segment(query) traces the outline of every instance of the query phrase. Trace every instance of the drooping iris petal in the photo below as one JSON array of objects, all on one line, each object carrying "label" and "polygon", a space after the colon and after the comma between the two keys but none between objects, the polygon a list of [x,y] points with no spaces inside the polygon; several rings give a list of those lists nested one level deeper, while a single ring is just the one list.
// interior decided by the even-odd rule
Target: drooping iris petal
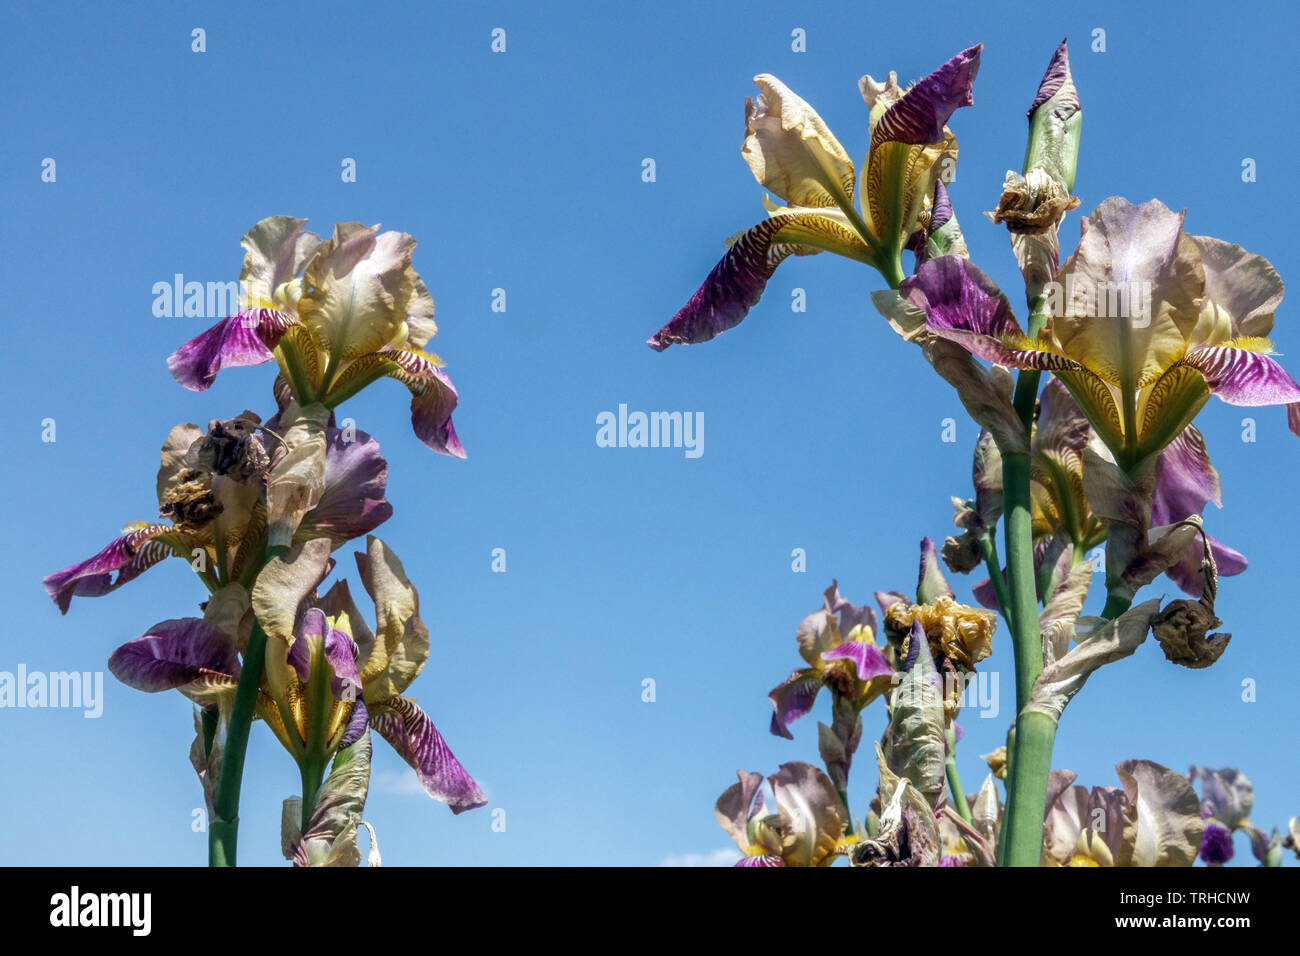
[{"label": "drooping iris petal", "polygon": [[456,814],[485,805],[488,800],[475,782],[456,759],[428,715],[409,698],[394,697],[370,705],[370,723],[372,728],[385,737],[403,759],[415,769],[426,792],[432,797],[448,804],[451,810]]},{"label": "drooping iris petal", "polygon": [[957,54],[905,92],[902,97],[887,108],[872,131],[872,150],[877,144],[891,141],[914,145],[933,144],[944,140],[944,127],[954,111],[960,107],[973,105],[973,84],[979,69],[982,44],[978,44]]},{"label": "drooping iris petal", "polygon": [[[1183,360],[1184,364],[1196,369],[1203,375],[1212,393],[1230,404],[1246,406],[1285,405],[1300,401],[1300,387],[1276,361],[1254,348],[1228,346],[1201,346],[1189,350]],[[1254,345],[1250,340],[1238,340]]]},{"label": "drooping iris petal", "polygon": [[294,537],[300,540],[327,536],[335,548],[372,530],[392,516],[392,505],[385,500],[387,462],[379,453],[380,444],[363,431],[327,428],[325,436],[324,488],[318,502],[304,517]]},{"label": "drooping iris petal", "polygon": [[742,154],[758,182],[788,203],[811,208],[851,205],[855,186],[855,172],[852,160],[813,108],[771,74],[760,74],[753,79],[762,92],[756,101],[746,99],[746,135],[742,148]]},{"label": "drooping iris petal", "polygon": [[816,227],[816,221],[828,222],[818,214],[806,213],[771,217],[740,234],[687,303],[646,342],[652,348],[659,352],[675,344],[698,344],[709,340],[739,324],[761,297],[767,283],[780,263],[790,255],[808,255],[819,250],[791,242],[778,242],[778,233],[802,219],[811,227]]},{"label": "drooping iris petal", "polygon": [[1077,363],[1037,348],[1021,330],[1004,295],[990,277],[967,259],[945,256],[928,261],[900,286],[899,294],[916,308],[925,313],[925,327],[934,334],[959,344],[978,357],[997,364],[1024,369],[1052,369],[1077,367]]},{"label": "drooping iris petal", "polygon": [[[1203,513],[1209,501],[1221,506],[1219,475],[1210,461],[1202,434],[1193,426],[1189,426],[1161,452],[1156,461],[1156,482],[1151,505],[1151,526],[1169,525]],[[1198,535],[1184,556],[1166,572],[1184,592],[1194,597],[1201,596],[1205,582],[1200,569],[1204,554],[1204,544]],[[1207,535],[1219,576],[1229,576],[1241,573],[1247,566],[1247,559],[1238,552]]]},{"label": "drooping iris petal", "polygon": [[850,641],[822,654],[822,658],[827,661],[846,659],[853,662],[858,680],[866,681],[879,677],[889,676],[894,673],[881,651],[875,645],[861,641]]},{"label": "drooping iris petal", "polygon": [[770,725],[770,732],[774,735],[794,739],[788,725],[808,713],[811,709],[822,686],[822,678],[812,669],[796,670],[783,682],[771,691],[768,695],[774,710]]},{"label": "drooping iris petal", "polygon": [[222,320],[205,332],[185,343],[168,358],[167,364],[174,378],[187,389],[201,391],[209,388],[222,368],[259,365],[273,358],[272,350],[286,330],[294,321],[294,317],[270,308],[255,307],[242,310]]},{"label": "drooping iris petal", "polygon": [[46,592],[63,613],[67,613],[73,596],[91,597],[106,594],[128,582],[179,549],[189,555],[190,537],[169,525],[142,525],[128,530],[91,558],[45,577],[43,581]]},{"label": "drooping iris petal", "polygon": [[465,458],[466,454],[452,423],[452,414],[458,403],[458,394],[449,377],[431,356],[418,351],[394,349],[381,351],[380,356],[393,366],[386,374],[402,382],[412,392],[411,415],[414,432],[423,443],[437,452],[454,457]]},{"label": "drooping iris petal", "polygon": [[778,856],[764,854],[766,855],[748,856],[744,857],[735,864],[734,867],[783,867],[787,864]]},{"label": "drooping iris petal", "polygon": [[113,652],[108,661],[109,671],[126,685],[142,691],[155,692],[178,688],[186,693],[193,684],[200,693],[204,685],[223,685],[232,688],[240,672],[239,660],[234,646],[228,638],[203,618],[187,618],[163,621],[152,626],[144,636],[127,642]]}]

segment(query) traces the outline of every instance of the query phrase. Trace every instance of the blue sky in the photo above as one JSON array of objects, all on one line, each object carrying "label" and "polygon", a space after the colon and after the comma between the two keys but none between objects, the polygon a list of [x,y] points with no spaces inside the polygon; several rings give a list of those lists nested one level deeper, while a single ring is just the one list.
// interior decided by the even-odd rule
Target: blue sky
[{"label": "blue sky", "polygon": [[[395,517],[379,529],[416,583],[434,643],[414,692],[507,823],[494,833],[489,808],[456,817],[419,793],[406,766],[380,741],[368,811],[389,864],[652,864],[729,847],[711,805],[739,768],[772,773],[783,760],[817,760],[815,718],[798,723],[794,742],[769,736],[767,692],[799,664],[793,632],[834,576],[850,600],[913,586],[918,540],[950,533],[950,495],[966,494],[974,430],[953,394],[870,307],[875,272],[828,255],[786,261],[743,326],[706,345],[655,354],[642,343],[694,292],[729,236],[763,218],[762,193],[738,153],[752,75],[771,71],[813,104],[857,160],[866,152],[866,111],[855,86],[862,73],[914,80],[965,46],[986,43],[973,107],[953,118],[962,156],[951,192],[974,259],[1021,301],[1005,233],[982,218],[1024,151],[1025,111],[1054,46],[1067,35],[1085,113],[1077,190],[1086,211],[1111,194],[1188,208],[1188,231],[1232,240],[1270,258],[1285,280],[1300,274],[1284,197],[1295,153],[1289,30],[1263,5],[1178,4],[1178,15],[1130,3],[1030,4],[863,4],[412,4],[296,4],[9,4],[0,33],[5,84],[3,269],[10,294],[0,378],[0,434],[9,453],[0,483],[12,543],[0,557],[7,625],[0,637],[0,671],[103,670],[109,652],[157,621],[194,614],[205,592],[184,563],[170,560],[109,597],[77,601],[63,618],[43,594],[40,577],[95,553],[129,520],[154,518],[157,450],[172,424],[271,409],[272,367],[232,370],[201,395],[175,385],[164,358],[211,320],[154,317],[152,285],[178,274],[204,283],[238,276],[240,234],[265,215],[292,213],[324,233],[336,219],[380,222],[418,237],[415,263],[437,301],[438,351],[462,394],[455,420],[469,459],[436,457],[412,436],[403,387],[382,382],[342,409],[383,444]],[[1140,756],[1171,766],[1240,766],[1256,784],[1256,823],[1268,829],[1300,811],[1300,769],[1291,753],[1300,700],[1292,684],[1296,441],[1279,409],[1241,410],[1213,402],[1199,418],[1226,490],[1207,527],[1251,558],[1250,570],[1222,586],[1218,611],[1235,638],[1215,668],[1195,672],[1168,665],[1154,643],[1095,676],[1064,717],[1054,761],[1090,784],[1117,784],[1113,764]],[[107,678],[101,718],[70,710],[3,710],[0,863],[189,864],[205,860],[205,837],[190,828],[202,795],[187,761],[191,707],[179,694],[143,695]],[[242,794],[241,860],[278,864],[279,801],[299,789],[292,759],[257,725]],[[704,413],[705,451],[597,447],[596,416],[619,408]],[[1001,630],[986,669],[1001,672],[1002,713],[994,720],[967,713],[959,766],[971,791],[1012,715],[1010,649]],[[859,814],[874,789],[868,743],[884,722],[877,704],[850,791]],[[1300,351],[1300,332],[1285,301],[1273,336],[1280,352]],[[940,441],[946,417],[959,420],[957,444]],[[491,572],[492,549],[506,549],[507,573]],[[806,549],[807,573],[791,571],[792,549]],[[793,289],[806,289],[807,312],[790,311]],[[1258,182],[1242,183],[1244,158],[1257,161]],[[1243,418],[1257,419],[1257,441],[1242,442]],[[193,28],[206,30],[206,53],[191,52]],[[356,159],[356,183],[340,180],[343,159]],[[496,27],[506,29],[506,53],[489,50]],[[791,51],[793,29],[806,30],[807,52]],[[56,182],[41,182],[44,158],[56,160]],[[642,181],[642,159],[655,159],[656,181]],[[1105,52],[1090,51],[1094,29],[1105,30]],[[506,289],[506,312],[491,311],[496,289]]]}]

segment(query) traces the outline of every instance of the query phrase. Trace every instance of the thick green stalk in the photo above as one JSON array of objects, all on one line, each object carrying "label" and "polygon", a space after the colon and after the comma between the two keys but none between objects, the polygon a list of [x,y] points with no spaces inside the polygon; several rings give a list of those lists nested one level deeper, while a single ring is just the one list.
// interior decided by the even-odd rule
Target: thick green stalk
[{"label": "thick green stalk", "polygon": [[209,866],[236,866],[239,797],[247,745],[264,665],[267,637],[259,624],[254,623],[243,657],[242,668],[234,699],[213,807],[214,817],[209,826]]},{"label": "thick green stalk", "polygon": [[1035,683],[1042,669],[1042,651],[1038,623],[1038,605],[1032,541],[1032,520],[1030,502],[1030,455],[1023,453],[1003,454],[1003,475],[1005,514],[1004,528],[1007,559],[1007,570],[1012,626],[1012,636],[1016,685],[1016,709],[1018,714],[1029,700]]},{"label": "thick green stalk", "polygon": [[954,808],[961,817],[968,823],[972,821],[970,809],[961,782],[955,759],[955,733],[950,725],[946,730],[947,752],[945,767],[947,780]]},{"label": "thick green stalk", "polygon": [[[232,706],[213,806],[214,817],[209,826],[209,866],[236,866],[237,855],[238,810],[247,745],[264,668],[267,636],[255,620],[243,655],[241,672]],[[267,548],[266,557],[270,560],[286,549],[282,545]]]},{"label": "thick green stalk", "polygon": [[1034,711],[1020,713],[1016,723],[1013,760],[1009,765],[1007,780],[1007,814],[1000,836],[1000,866],[1038,866],[1041,858],[1043,823],[1046,811],[1046,792],[1057,725],[1051,717]]}]

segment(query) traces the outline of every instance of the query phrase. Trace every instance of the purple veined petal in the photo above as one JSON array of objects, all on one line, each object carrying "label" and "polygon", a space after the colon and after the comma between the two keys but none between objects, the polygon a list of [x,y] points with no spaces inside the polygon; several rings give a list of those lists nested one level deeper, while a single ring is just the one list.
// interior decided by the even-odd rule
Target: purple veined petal
[{"label": "purple veined petal", "polygon": [[346,748],[359,739],[364,734],[369,723],[369,713],[364,701],[360,696],[355,701],[346,730],[338,746],[339,751]]},{"label": "purple veined petal", "polygon": [[168,367],[175,379],[188,390],[201,391],[210,387],[218,372],[225,367],[251,366],[261,364],[273,358],[272,351],[287,328],[297,321],[294,317],[270,308],[251,308],[235,313],[181,346],[168,359]]},{"label": "purple veined petal", "polygon": [[311,654],[311,643],[313,639],[319,641],[323,639],[328,626],[324,613],[317,608],[309,608],[303,616],[294,639],[288,650],[286,658],[288,665],[293,668],[300,684],[306,684],[310,678]]},{"label": "purple veined petal", "polygon": [[114,651],[108,661],[109,671],[123,683],[140,691],[155,692],[183,687],[210,674],[236,679],[241,671],[235,648],[221,632],[202,618],[185,618],[164,621],[152,626],[145,635],[127,642]]},{"label": "purple veined petal", "polygon": [[948,191],[942,179],[936,179],[929,230],[932,232],[938,229],[950,220],[954,214]]},{"label": "purple veined petal", "polygon": [[1190,350],[1182,361],[1201,372],[1213,393],[1226,402],[1242,406],[1287,405],[1300,401],[1300,387],[1276,361],[1262,353],[1231,346],[1201,346]]},{"label": "purple veined petal", "polygon": [[294,642],[288,651],[287,662],[295,671],[300,682],[305,684],[309,680],[312,645],[319,642],[323,645],[324,658],[331,670],[331,692],[336,700],[358,699],[361,695],[361,683],[356,661],[356,646],[347,634],[329,626],[326,616],[321,609],[312,606],[304,615]]},{"label": "purple veined petal", "polygon": [[773,855],[762,855],[760,856],[748,856],[744,857],[735,864],[734,867],[784,867],[785,865],[781,857]]},{"label": "purple veined petal", "polygon": [[89,559],[44,577],[43,582],[46,592],[64,614],[68,612],[72,596],[92,597],[105,594],[122,586],[171,554],[170,543],[158,539],[166,535],[174,535],[178,541],[185,536],[169,525],[148,525],[125,533]]},{"label": "purple veined petal", "polygon": [[[892,675],[894,672],[877,646],[860,641],[849,641],[831,650],[822,653],[822,658],[827,661],[845,659],[853,662],[858,680],[867,681],[877,677]],[[773,722],[775,727],[776,716],[774,715]]]},{"label": "purple veined petal", "polygon": [[391,362],[397,369],[388,374],[404,383],[412,393],[411,414],[413,429],[419,439],[436,452],[454,457],[465,458],[466,454],[453,426],[451,416],[458,403],[458,394],[448,375],[426,354],[418,351],[398,349],[384,349],[378,354]]},{"label": "purple veined petal", "polygon": [[770,733],[789,739],[794,739],[787,725],[808,713],[811,709],[822,686],[822,680],[816,672],[810,669],[795,670],[787,679],[771,691],[768,696],[774,710],[770,725]]},{"label": "purple veined petal", "polygon": [[991,578],[987,578],[972,587],[972,593],[979,604],[987,609],[998,611],[1002,610],[996,596]]},{"label": "purple veined petal", "polygon": [[432,797],[448,804],[455,814],[486,805],[487,799],[479,787],[457,760],[428,715],[409,698],[393,697],[371,707],[370,726],[387,739],[401,757],[415,769],[426,792]]},{"label": "purple veined petal", "polygon": [[687,303],[660,329],[646,343],[658,352],[675,344],[690,345],[708,341],[739,324],[761,297],[768,281],[782,261],[800,250],[795,243],[775,243],[776,234],[790,219],[810,217],[779,216],[765,220],[740,234]]},{"label": "purple veined petal", "polygon": [[969,260],[953,256],[945,256],[929,260],[900,285],[899,295],[926,314],[926,328],[934,334],[957,343],[979,358],[998,364],[1016,368],[1036,369],[1077,368],[1077,364],[1061,356],[1027,346],[1028,341],[1013,315],[1009,302],[993,281]]},{"label": "purple veined petal", "polygon": [[1156,460],[1156,482],[1152,497],[1151,526],[1159,526],[1179,521],[1196,514],[1202,514],[1207,503],[1212,502],[1221,507],[1221,487],[1217,471],[1211,463],[1203,435],[1194,425],[1190,425],[1163,449]]},{"label": "purple veined petal", "polygon": [[361,430],[326,428],[325,488],[317,505],[305,515],[295,535],[300,540],[326,536],[336,548],[355,538],[368,534],[390,517],[393,509],[385,498],[388,469],[386,460],[379,454],[380,443]]},{"label": "purple veined petal", "polygon": [[916,145],[939,143],[944,140],[944,126],[957,108],[973,105],[973,84],[979,68],[982,44],[978,44],[957,54],[912,87],[882,114],[873,131],[871,147],[875,148],[880,143],[892,141]]}]

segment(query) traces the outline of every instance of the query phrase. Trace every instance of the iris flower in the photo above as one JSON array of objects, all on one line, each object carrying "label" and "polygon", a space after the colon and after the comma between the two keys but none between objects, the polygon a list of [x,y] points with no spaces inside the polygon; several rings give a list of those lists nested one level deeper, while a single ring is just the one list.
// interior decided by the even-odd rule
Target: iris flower
[{"label": "iris flower", "polygon": [[1250,838],[1252,853],[1261,865],[1266,865],[1271,843],[1270,836],[1252,824],[1249,818],[1253,807],[1253,786],[1245,774],[1234,768],[1213,769],[1192,766],[1187,777],[1193,784],[1200,780],[1202,794],[1201,815],[1205,821],[1205,830],[1199,853],[1201,859],[1209,865],[1218,866],[1228,862],[1234,856],[1233,835],[1240,829]]},{"label": "iris flower", "polygon": [[894,672],[882,650],[876,645],[874,635],[878,628],[876,613],[869,607],[856,607],[840,595],[836,581],[825,591],[823,608],[803,619],[796,634],[799,652],[809,666],[796,670],[768,695],[773,707],[770,729],[772,734],[793,740],[788,724],[810,712],[822,687],[829,687],[834,697],[850,701],[854,714],[890,688]]},{"label": "iris flower", "polygon": [[957,144],[945,125],[956,108],[973,104],[972,86],[979,67],[980,44],[961,52],[905,91],[893,72],[883,84],[865,75],[858,84],[868,107],[870,146],[859,182],[852,159],[811,106],[769,73],[754,77],[761,96],[746,102],[746,135],[741,151],[757,181],[786,204],[764,200],[770,218],[733,238],[725,255],[692,298],[647,344],[660,352],[673,344],[700,344],[735,326],[758,301],[770,277],[785,257],[828,251],[878,268],[895,286],[902,278],[899,254],[911,242],[946,164],[956,163]]},{"label": "iris flower", "polygon": [[[368,537],[366,553],[356,555],[362,582],[375,604],[376,627],[372,630],[353,603],[345,580],[338,581],[319,599],[314,591],[332,565],[328,539],[316,538],[269,562],[252,591],[252,611],[269,636],[265,669],[256,711],[296,760],[315,759],[320,765],[361,738],[368,726],[387,739],[417,774],[426,792],[458,813],[483,805],[487,799],[452,753],[429,717],[405,692],[428,660],[428,632],[418,615],[418,595],[395,555],[378,538]],[[163,621],[117,649],[109,659],[110,672],[127,685],[148,692],[176,689],[203,707],[228,716],[239,676],[240,618],[218,615],[210,602],[205,617]]]},{"label": "iris flower", "polygon": [[[247,590],[260,569],[267,536],[267,489],[276,472],[273,455],[280,453],[277,441],[263,433],[252,434],[260,423],[256,415],[248,411],[225,423],[214,419],[206,434],[195,424],[176,425],[163,444],[156,485],[159,510],[166,523],[130,522],[121,534],[93,557],[45,577],[43,585],[62,613],[67,613],[73,596],[100,596],[121,586],[172,555],[189,562],[211,592],[233,583]],[[292,541],[327,536],[334,547],[372,531],[393,513],[385,497],[387,463],[379,453],[379,443],[362,431],[337,429],[328,421],[320,437],[324,464],[320,498],[295,527]]]},{"label": "iris flower", "polygon": [[1279,293],[1258,275],[1272,272],[1266,261],[1234,245],[1183,233],[1183,218],[1155,199],[1138,206],[1113,196],[1084,218],[1078,249],[1056,274],[1046,302],[1051,317],[1037,339],[1031,340],[1016,322],[1006,298],[988,276],[964,258],[944,257],[927,261],[899,290],[904,299],[924,313],[928,331],[957,343],[979,358],[1010,368],[1051,370],[1064,382],[1120,466],[1127,472],[1162,449],[1184,430],[1212,394],[1236,406],[1284,405],[1300,401],[1300,387],[1269,354],[1272,345],[1257,333],[1269,325]]},{"label": "iris flower", "polygon": [[1070,771],[1052,771],[1048,786],[1047,814],[1044,826],[1043,866],[1108,867],[1192,866],[1195,861],[1204,828],[1195,791],[1184,777],[1158,764],[1144,760],[1129,760],[1116,766],[1123,788],[1070,786],[1076,776]]},{"label": "iris flower", "polygon": [[433,300],[410,260],[416,241],[409,235],[354,223],[338,223],[327,241],[301,229],[306,220],[277,215],[258,222],[241,240],[246,253],[240,278],[243,298],[241,310],[180,347],[167,362],[177,382],[196,392],[209,388],[221,368],[256,365],[275,359],[300,408],[321,404],[330,410],[382,376],[399,380],[412,392],[411,411],[414,433],[433,450],[461,458],[465,455],[450,418],[459,398],[438,357],[423,350],[436,331]]},{"label": "iris flower", "polygon": [[828,866],[845,847],[843,837],[847,824],[840,798],[828,777],[817,768],[801,761],[781,764],[778,772],[768,778],[776,809],[769,810],[762,792],[763,776],[757,773],[736,772],[739,780],[721,795],[715,805],[715,816],[745,855],[735,866]]}]

